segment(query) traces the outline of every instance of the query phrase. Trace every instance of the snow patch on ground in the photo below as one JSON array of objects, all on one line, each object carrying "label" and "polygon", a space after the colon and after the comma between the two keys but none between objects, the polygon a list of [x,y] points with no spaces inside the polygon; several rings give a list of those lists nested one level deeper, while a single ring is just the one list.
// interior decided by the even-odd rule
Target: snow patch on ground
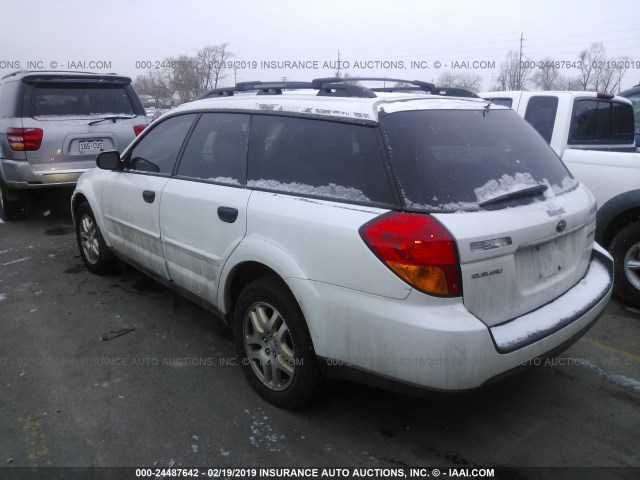
[{"label": "snow patch on ground", "polygon": [[507,350],[511,349],[518,345],[526,343],[530,339],[554,330],[568,323],[575,314],[588,309],[595,300],[599,298],[610,288],[612,279],[606,267],[599,260],[593,260],[586,274],[580,282],[567,292],[551,303],[505,324],[491,328],[491,332],[497,345],[500,349]]},{"label": "snow patch on ground", "polygon": [[[278,443],[286,438],[285,435],[274,432],[271,426],[266,423],[268,417],[261,411],[256,415],[251,415],[252,422],[250,426],[251,434],[249,438],[250,444],[256,448],[264,447],[273,452],[281,452],[280,448],[278,447]],[[245,408],[245,412],[249,413]]]},{"label": "snow patch on ground", "polygon": [[584,367],[588,368],[610,382],[621,386],[637,394],[640,394],[640,381],[617,374],[612,374],[607,372],[600,367],[593,361],[580,358],[574,358],[575,363]]},{"label": "snow patch on ground", "polygon": [[0,302],[2,302],[6,300],[7,298],[7,294],[5,293],[0,293]]}]

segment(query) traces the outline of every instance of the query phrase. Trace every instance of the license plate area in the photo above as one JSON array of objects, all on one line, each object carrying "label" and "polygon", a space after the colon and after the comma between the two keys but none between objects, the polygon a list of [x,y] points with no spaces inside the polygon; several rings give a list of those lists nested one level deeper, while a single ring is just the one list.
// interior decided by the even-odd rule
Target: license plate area
[{"label": "license plate area", "polygon": [[562,271],[565,266],[566,258],[566,251],[567,237],[565,236],[531,248],[534,259],[534,265],[536,269],[538,280],[544,280],[553,276]]},{"label": "license plate area", "polygon": [[582,250],[579,246],[579,232],[575,232],[538,245],[529,246],[516,252],[516,266],[519,285],[522,292],[541,289],[549,282],[555,282],[556,278],[563,277],[573,269],[579,261]]},{"label": "license plate area", "polygon": [[102,139],[92,139],[88,140],[82,140],[78,142],[79,148],[79,153],[84,154],[99,153],[104,151],[104,143]]}]

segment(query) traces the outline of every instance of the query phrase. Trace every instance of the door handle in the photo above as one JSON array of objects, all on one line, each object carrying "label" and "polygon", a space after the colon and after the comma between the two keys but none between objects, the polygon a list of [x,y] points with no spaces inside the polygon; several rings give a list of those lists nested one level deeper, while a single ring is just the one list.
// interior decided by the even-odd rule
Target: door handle
[{"label": "door handle", "polygon": [[228,207],[219,207],[217,210],[219,219],[224,222],[229,223],[234,223],[238,216],[238,210],[234,208]]},{"label": "door handle", "polygon": [[144,201],[148,203],[153,203],[155,199],[155,192],[153,191],[148,190],[144,190],[142,194]]}]

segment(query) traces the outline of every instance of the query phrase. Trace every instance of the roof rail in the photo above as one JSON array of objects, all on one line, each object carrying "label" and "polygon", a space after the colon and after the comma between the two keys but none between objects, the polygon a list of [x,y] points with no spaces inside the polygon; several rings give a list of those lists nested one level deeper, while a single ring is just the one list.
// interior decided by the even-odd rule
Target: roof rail
[{"label": "roof rail", "polygon": [[197,99],[210,98],[224,96],[232,96],[238,92],[257,91],[257,95],[275,95],[282,94],[282,91],[288,89],[313,89],[310,82],[295,82],[297,81],[288,82],[284,81],[278,82],[245,81],[236,83],[235,87],[227,87],[212,89],[207,91],[200,95]]},{"label": "roof rail", "polygon": [[75,74],[96,75],[118,75],[114,73],[107,73],[89,72],[74,70],[27,70],[25,69],[12,72],[0,78],[3,79],[14,76],[21,75],[32,74],[47,73],[45,74],[53,73],[66,74],[71,73]]},{"label": "roof rail", "polygon": [[[377,96],[375,92],[396,92],[419,91],[435,95],[466,97],[478,97],[475,93],[461,88],[445,87],[437,87],[432,83],[422,81],[380,77],[351,77],[345,78],[337,77],[316,78],[310,82],[265,82],[257,81],[239,82],[233,87],[218,88],[209,90],[200,95],[198,99],[226,96],[232,96],[236,93],[240,92],[257,91],[257,95],[280,95],[283,90],[304,89],[318,90],[317,96],[357,97],[364,98],[373,98]],[[352,82],[372,81],[395,82],[399,86],[385,87],[366,87]]]}]

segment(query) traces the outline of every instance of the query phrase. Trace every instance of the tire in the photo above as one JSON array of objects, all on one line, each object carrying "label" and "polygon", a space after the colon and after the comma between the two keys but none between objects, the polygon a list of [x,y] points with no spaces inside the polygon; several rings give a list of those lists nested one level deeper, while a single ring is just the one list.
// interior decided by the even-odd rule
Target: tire
[{"label": "tire", "polygon": [[0,218],[7,221],[20,219],[25,217],[26,213],[26,202],[17,194],[11,192],[3,180],[0,178]]},{"label": "tire", "polygon": [[623,302],[640,309],[640,220],[626,226],[616,234],[611,243],[609,250],[614,258],[615,264],[615,272],[614,295]]},{"label": "tire", "polygon": [[249,283],[239,295],[234,312],[232,328],[237,351],[241,361],[243,370],[249,382],[256,392],[268,401],[282,408],[293,410],[305,407],[321,394],[326,383],[320,372],[308,329],[302,311],[290,292],[280,280],[272,277],[264,277]]},{"label": "tire", "polygon": [[81,256],[84,263],[88,270],[95,274],[103,275],[112,271],[117,264],[116,260],[109,251],[105,243],[92,211],[87,202],[83,202],[78,208],[76,212],[76,237]]}]

